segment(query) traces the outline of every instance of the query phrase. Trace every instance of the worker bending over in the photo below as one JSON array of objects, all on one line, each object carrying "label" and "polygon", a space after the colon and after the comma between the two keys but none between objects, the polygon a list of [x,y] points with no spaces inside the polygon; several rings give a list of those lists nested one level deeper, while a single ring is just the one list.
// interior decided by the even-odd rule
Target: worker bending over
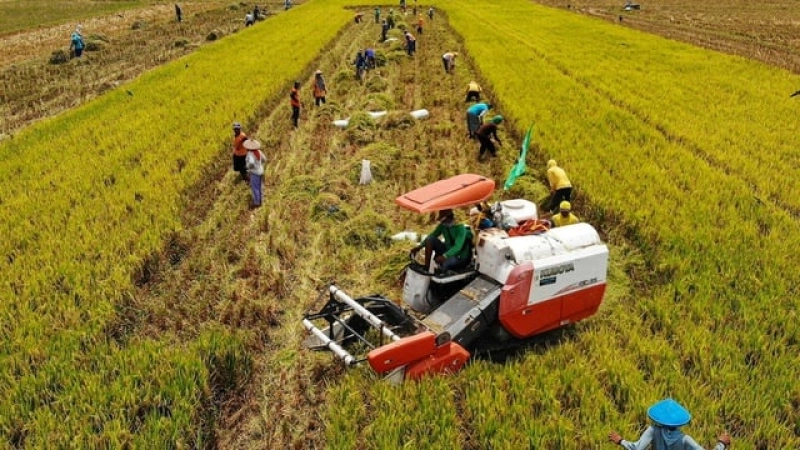
[{"label": "worker bending over", "polygon": [[572,185],[564,170],[558,166],[556,160],[552,159],[547,162],[547,177],[550,188],[551,196],[550,204],[548,208],[554,215],[556,213],[556,209],[562,201],[570,201],[571,199]]}]

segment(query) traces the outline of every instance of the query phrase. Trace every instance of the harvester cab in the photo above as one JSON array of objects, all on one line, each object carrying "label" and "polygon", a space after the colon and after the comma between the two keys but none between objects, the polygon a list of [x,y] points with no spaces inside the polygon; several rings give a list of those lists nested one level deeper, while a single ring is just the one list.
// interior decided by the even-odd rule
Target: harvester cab
[{"label": "harvester cab", "polygon": [[[490,228],[478,231],[474,249],[475,259],[466,269],[453,273],[438,274],[413,261],[406,268],[402,305],[378,295],[353,299],[333,284],[328,288],[329,298],[319,311],[306,314],[303,322],[310,335],[305,344],[309,348],[330,350],[348,366],[365,361],[377,372],[394,381],[419,378],[429,374],[459,371],[475,351],[488,343],[497,348],[516,346],[519,342],[589,317],[597,312],[604,296],[608,261],[608,250],[593,227],[585,222],[533,234],[513,233],[502,228]],[[474,174],[465,174],[436,182],[398,197],[395,202],[404,208],[421,213],[472,206],[490,197],[495,185],[493,180]],[[506,200],[502,206],[517,221],[536,220],[536,205],[523,199]]]}]

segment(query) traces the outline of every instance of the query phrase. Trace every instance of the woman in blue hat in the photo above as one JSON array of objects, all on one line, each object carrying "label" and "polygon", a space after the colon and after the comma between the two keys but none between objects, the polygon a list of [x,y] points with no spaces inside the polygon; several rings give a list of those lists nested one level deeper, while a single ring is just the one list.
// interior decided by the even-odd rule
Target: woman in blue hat
[{"label": "woman in blue hat", "polygon": [[[705,450],[692,438],[678,429],[690,422],[691,416],[685,408],[677,402],[671,399],[667,399],[658,402],[648,409],[648,417],[653,421],[653,425],[649,426],[636,442],[624,440],[617,432],[613,431],[609,434],[609,440],[629,450],[643,450],[649,448],[653,450]],[[719,437],[714,450],[725,450],[731,443],[731,437],[726,433],[722,433]]]}]

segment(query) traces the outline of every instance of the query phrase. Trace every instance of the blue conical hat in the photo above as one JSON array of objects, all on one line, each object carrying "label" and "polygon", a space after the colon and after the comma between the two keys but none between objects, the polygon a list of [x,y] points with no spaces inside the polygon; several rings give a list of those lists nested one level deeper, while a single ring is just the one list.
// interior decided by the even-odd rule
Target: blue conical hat
[{"label": "blue conical hat", "polygon": [[672,399],[666,399],[656,403],[648,409],[648,417],[658,424],[669,427],[679,427],[685,425],[691,421],[691,414],[681,405]]}]

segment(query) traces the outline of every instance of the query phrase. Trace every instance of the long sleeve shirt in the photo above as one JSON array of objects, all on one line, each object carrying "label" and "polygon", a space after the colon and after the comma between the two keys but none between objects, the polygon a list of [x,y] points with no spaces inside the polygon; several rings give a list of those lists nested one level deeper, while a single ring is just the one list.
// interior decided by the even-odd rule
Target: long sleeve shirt
[{"label": "long sleeve shirt", "polygon": [[557,166],[552,166],[547,171],[547,177],[550,187],[553,191],[564,188],[572,187],[571,183],[567,176],[565,172],[561,167]]},{"label": "long sleeve shirt", "polygon": [[[656,450],[706,450],[701,446],[689,436],[684,434],[681,438],[671,444],[667,444],[663,436],[656,427],[649,426],[636,442],[624,440],[620,441],[620,446],[628,450],[643,450],[647,449]],[[718,441],[713,450],[725,450],[725,445]]]},{"label": "long sleeve shirt", "polygon": [[454,256],[462,259],[471,258],[470,252],[471,232],[466,224],[455,224],[449,227],[440,223],[429,236],[429,238],[435,238],[444,237],[444,242],[447,248],[447,250],[443,256],[447,258]]},{"label": "long sleeve shirt", "polygon": [[266,163],[266,159],[263,153],[259,150],[254,150],[252,151],[248,151],[246,158],[246,167],[249,173],[255,175],[264,175],[264,164]]},{"label": "long sleeve shirt", "polygon": [[497,142],[501,142],[497,135],[497,131],[498,127],[495,123],[491,122],[483,125],[477,130],[476,135],[479,137],[489,138],[493,137]]}]

